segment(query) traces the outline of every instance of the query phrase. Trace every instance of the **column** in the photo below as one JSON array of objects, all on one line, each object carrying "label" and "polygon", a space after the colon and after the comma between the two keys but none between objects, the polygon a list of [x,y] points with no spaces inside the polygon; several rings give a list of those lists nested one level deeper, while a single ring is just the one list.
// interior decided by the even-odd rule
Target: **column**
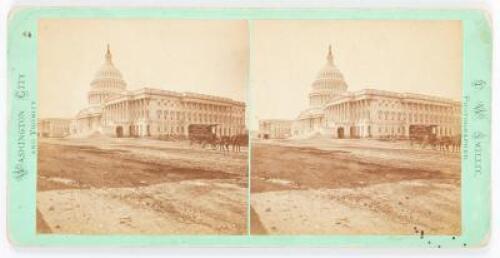
[{"label": "column", "polygon": [[129,107],[129,102],[127,99],[126,104],[126,119],[128,123],[130,122],[130,118]]},{"label": "column", "polygon": [[146,118],[146,106],[145,99],[141,99],[142,114],[142,118],[144,122]]}]

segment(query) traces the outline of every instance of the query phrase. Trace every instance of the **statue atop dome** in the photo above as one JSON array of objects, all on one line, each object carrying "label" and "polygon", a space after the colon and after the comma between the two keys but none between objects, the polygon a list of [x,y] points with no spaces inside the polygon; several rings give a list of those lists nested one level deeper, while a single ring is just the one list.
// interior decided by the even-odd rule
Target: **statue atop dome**
[{"label": "statue atop dome", "polygon": [[106,63],[111,64],[112,64],[112,56],[110,50],[110,46],[108,42],[107,47],[107,48],[105,56]]},{"label": "statue atop dome", "polygon": [[331,44],[330,46],[329,44],[327,59],[328,64],[333,65],[333,57]]}]

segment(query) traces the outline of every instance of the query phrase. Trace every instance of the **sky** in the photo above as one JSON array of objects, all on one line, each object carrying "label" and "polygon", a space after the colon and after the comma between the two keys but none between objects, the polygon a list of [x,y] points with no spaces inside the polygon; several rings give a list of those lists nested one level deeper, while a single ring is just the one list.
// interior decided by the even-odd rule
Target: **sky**
[{"label": "sky", "polygon": [[149,19],[140,20],[84,19],[41,19],[38,25],[39,114],[41,118],[52,117],[74,117],[79,110],[87,106],[87,93],[94,75],[103,63],[107,44],[110,44],[114,64],[121,72],[127,84],[127,89],[137,89],[147,87],[184,92],[185,91],[215,95],[245,101],[247,89],[249,56],[247,21],[189,20],[171,20]]},{"label": "sky", "polygon": [[348,86],[348,92],[367,88],[392,91],[428,94],[457,100],[461,100],[462,84],[462,25],[460,21],[325,21],[318,20],[285,21],[254,21],[251,32],[251,58],[250,65],[251,91],[250,98],[254,107],[251,120],[254,128],[258,119],[274,118],[295,119],[300,111],[308,107],[308,94],[319,70],[326,62],[328,46],[332,45],[335,64],[343,74]]},{"label": "sky", "polygon": [[285,20],[254,20],[250,30],[246,21],[232,20],[107,19],[41,19],[38,24],[39,117],[73,117],[83,108],[87,106],[87,93],[95,73],[104,62],[106,45],[110,44],[114,64],[122,73],[128,89],[148,87],[184,92],[188,91],[227,97],[248,103],[250,128],[255,128],[259,119],[272,118],[293,119],[308,106],[308,93],[317,74],[326,61],[328,46],[332,45],[335,64],[343,74],[350,92],[367,88],[403,92],[410,92],[434,95],[459,100],[461,96],[462,72],[462,26],[460,21],[413,21]]}]

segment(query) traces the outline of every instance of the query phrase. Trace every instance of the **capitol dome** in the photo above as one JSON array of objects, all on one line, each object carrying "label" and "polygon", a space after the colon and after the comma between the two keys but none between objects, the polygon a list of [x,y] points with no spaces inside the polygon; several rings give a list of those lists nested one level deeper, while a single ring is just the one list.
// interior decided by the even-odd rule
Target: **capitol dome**
[{"label": "capitol dome", "polygon": [[326,64],[322,67],[312,85],[312,89],[309,95],[310,106],[314,107],[323,105],[327,103],[332,97],[339,95],[343,93],[347,90],[347,85],[344,79],[343,75],[340,71],[334,64],[333,56],[331,46],[329,46]]},{"label": "capitol dome", "polygon": [[95,74],[94,79],[90,82],[91,89],[88,94],[88,100],[89,104],[102,104],[106,98],[116,95],[121,94],[126,88],[126,83],[123,79],[121,72],[116,68],[112,62],[112,57],[110,49],[108,44],[105,56],[105,62],[99,69]]}]

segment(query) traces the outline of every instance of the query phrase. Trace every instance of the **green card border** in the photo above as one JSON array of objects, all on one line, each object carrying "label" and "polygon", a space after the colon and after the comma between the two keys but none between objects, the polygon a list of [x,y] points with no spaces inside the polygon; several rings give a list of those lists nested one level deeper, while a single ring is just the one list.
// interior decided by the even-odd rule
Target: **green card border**
[{"label": "green card border", "polygon": [[[457,10],[337,9],[203,9],[117,8],[61,7],[43,8],[25,7],[12,9],[9,16],[7,53],[8,63],[8,174],[8,207],[7,216],[8,236],[12,244],[19,246],[209,246],[329,246],[356,247],[480,247],[488,243],[490,229],[491,205],[490,159],[491,155],[491,69],[492,39],[488,15],[480,10]],[[149,235],[66,235],[35,234],[36,196],[37,140],[36,136],[37,116],[37,21],[41,18],[77,18],[86,19],[95,18],[118,19],[140,18],[159,19],[199,19],[248,20],[251,32],[252,20],[267,19],[296,19],[379,20],[461,20],[463,27],[463,66],[462,173],[462,236],[426,236],[422,239],[419,235],[393,235],[261,236],[247,235],[235,236]]]}]

